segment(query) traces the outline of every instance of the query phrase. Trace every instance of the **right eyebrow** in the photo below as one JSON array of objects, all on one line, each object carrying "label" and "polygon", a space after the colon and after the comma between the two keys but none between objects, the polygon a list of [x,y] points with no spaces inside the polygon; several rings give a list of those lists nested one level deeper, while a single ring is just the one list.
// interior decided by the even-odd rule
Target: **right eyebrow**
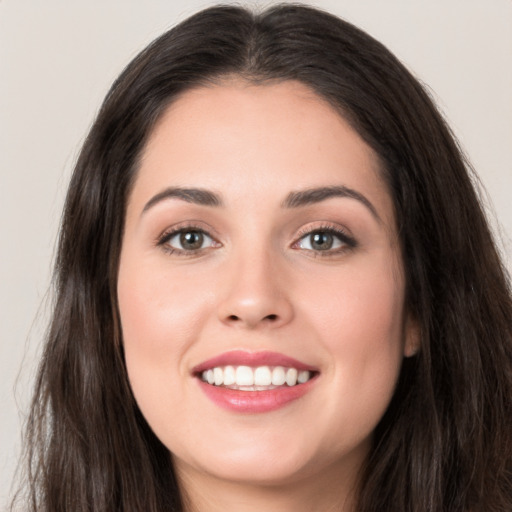
[{"label": "right eyebrow", "polygon": [[142,215],[157,204],[165,200],[173,198],[179,199],[183,201],[200,205],[218,207],[224,205],[219,195],[209,190],[198,188],[169,187],[152,197],[145,205],[142,211]]}]

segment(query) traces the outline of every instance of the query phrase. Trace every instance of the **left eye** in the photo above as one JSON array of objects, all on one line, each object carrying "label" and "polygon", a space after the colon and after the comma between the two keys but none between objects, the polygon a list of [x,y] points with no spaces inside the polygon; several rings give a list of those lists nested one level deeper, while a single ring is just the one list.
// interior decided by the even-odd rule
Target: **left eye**
[{"label": "left eye", "polygon": [[340,248],[346,245],[350,245],[346,237],[330,231],[322,230],[318,230],[310,233],[303,237],[297,242],[297,246],[302,249],[317,251],[327,251]]},{"label": "left eye", "polygon": [[170,235],[164,243],[174,249],[184,251],[196,251],[207,247],[211,247],[214,243],[213,239],[203,231],[194,229],[189,229],[187,230],[182,230]]}]

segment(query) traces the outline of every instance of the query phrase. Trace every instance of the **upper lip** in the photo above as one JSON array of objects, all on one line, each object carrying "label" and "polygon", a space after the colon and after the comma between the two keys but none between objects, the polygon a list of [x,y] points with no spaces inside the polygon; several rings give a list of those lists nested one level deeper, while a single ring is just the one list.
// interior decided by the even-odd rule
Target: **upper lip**
[{"label": "upper lip", "polygon": [[233,350],[221,354],[205,361],[194,367],[191,371],[195,374],[199,374],[206,370],[216,367],[226,366],[230,365],[235,366],[248,366],[252,367],[265,366],[279,366],[296,368],[298,370],[305,370],[313,372],[319,371],[318,369],[310,365],[304,363],[294,358],[276,352],[268,351],[264,351],[250,352],[242,350]]}]

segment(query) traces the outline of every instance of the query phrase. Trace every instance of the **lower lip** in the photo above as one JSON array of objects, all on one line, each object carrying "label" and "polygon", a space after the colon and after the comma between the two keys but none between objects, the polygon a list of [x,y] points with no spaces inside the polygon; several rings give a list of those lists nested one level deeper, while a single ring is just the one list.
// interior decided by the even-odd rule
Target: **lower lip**
[{"label": "lower lip", "polygon": [[243,413],[262,413],[277,410],[302,397],[309,392],[317,377],[314,377],[307,382],[303,384],[288,387],[284,386],[278,388],[262,391],[245,391],[235,390],[219,386],[215,386],[198,379],[200,387],[207,397],[218,406],[224,409],[231,411]]}]

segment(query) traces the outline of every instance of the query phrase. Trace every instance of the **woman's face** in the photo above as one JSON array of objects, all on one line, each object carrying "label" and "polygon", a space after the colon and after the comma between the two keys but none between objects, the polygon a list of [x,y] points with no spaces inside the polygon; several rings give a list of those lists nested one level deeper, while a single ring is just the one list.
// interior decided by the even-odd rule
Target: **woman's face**
[{"label": "woman's face", "polygon": [[392,201],[381,178],[377,156],[341,116],[305,86],[294,82],[257,86],[234,82],[186,92],[168,109],[150,136],[129,201],[118,278],[118,295],[128,376],[138,405],[156,435],[172,453],[177,474],[214,477],[245,482],[292,482],[319,474],[354,475],[368,452],[372,433],[392,397],[403,357],[415,350],[415,328],[405,315],[403,274]]}]

